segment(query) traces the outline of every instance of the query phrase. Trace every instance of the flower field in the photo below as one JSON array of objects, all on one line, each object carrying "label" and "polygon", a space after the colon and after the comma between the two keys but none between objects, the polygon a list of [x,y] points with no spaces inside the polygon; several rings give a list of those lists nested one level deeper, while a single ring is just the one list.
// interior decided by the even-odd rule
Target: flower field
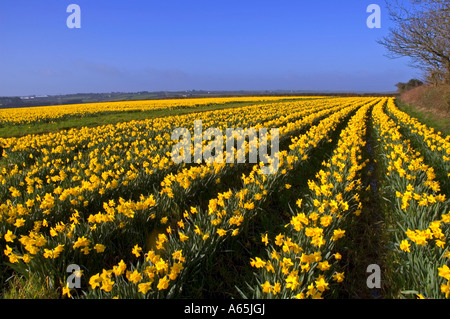
[{"label": "flower field", "polygon": [[15,108],[2,110],[0,114],[0,126],[11,124],[33,124],[43,122],[56,121],[70,117],[81,117],[94,114],[101,114],[113,112],[133,111],[135,112],[139,111],[182,108],[193,108],[200,105],[215,104],[222,104],[230,102],[252,102],[291,99],[291,97],[234,97],[230,98],[213,98],[181,99],[159,100],[116,102],[107,102],[49,106],[45,106],[29,108]]},{"label": "flower field", "polygon": [[[0,110],[0,125],[4,127],[65,120],[70,117],[97,116],[112,112],[189,108],[189,113],[89,127],[76,127],[55,132],[0,138],[1,155],[0,162],[0,277],[3,293],[10,289],[9,280],[13,275],[38,278],[42,286],[63,298],[344,298],[355,281],[366,282],[366,278],[352,268],[354,251],[363,249],[356,235],[363,228],[381,243],[358,255],[368,258],[356,264],[380,264],[383,287],[379,289],[384,298],[450,298],[450,184],[450,137],[424,125],[399,109],[393,97],[232,97],[221,98],[121,102]],[[174,128],[186,128],[194,136],[196,120],[201,120],[203,129],[216,128],[223,132],[228,128],[279,129],[278,168],[265,175],[260,153],[257,163],[238,163],[239,152],[223,152],[223,158],[232,157],[234,161],[175,163],[171,152],[177,141],[171,139]],[[231,103],[248,101],[250,105],[197,112],[199,105]],[[383,234],[371,233],[371,225],[362,221],[377,210]],[[244,156],[250,160],[250,145],[263,145],[261,138],[248,136]],[[191,154],[208,149],[208,139],[191,145]]]}]

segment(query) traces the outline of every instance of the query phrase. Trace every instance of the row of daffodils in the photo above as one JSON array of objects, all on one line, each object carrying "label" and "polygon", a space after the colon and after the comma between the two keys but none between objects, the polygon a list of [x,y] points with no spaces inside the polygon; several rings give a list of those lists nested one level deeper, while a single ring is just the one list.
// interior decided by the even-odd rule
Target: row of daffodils
[{"label": "row of daffodils", "polygon": [[[367,118],[372,105],[368,104],[360,108],[350,120],[346,129],[342,131],[337,147],[329,160],[317,174],[315,180],[308,181],[309,193],[300,195],[293,209],[290,223],[286,225],[286,231],[269,240],[267,234],[262,234],[262,240],[267,247],[267,258],[254,257],[251,261],[251,265],[257,269],[257,275],[260,286],[255,288],[253,297],[260,298],[322,298],[323,294],[332,289],[337,284],[344,280],[345,274],[340,264],[341,255],[336,247],[337,241],[346,235],[345,225],[350,215],[360,215],[362,208],[359,193],[362,187],[360,176],[365,163],[361,159],[365,141]],[[383,106],[384,100],[377,103]]]},{"label": "row of daffodils", "polygon": [[[383,183],[385,197],[388,201],[388,213],[386,217],[392,230],[390,238],[392,267],[395,271],[392,277],[392,285],[397,286],[400,296],[416,296],[420,298],[448,298],[450,294],[450,270],[448,266],[450,261],[449,245],[447,239],[450,235],[450,202],[441,191],[440,183],[436,179],[435,169],[425,162],[420,150],[412,147],[409,140],[404,138],[399,130],[403,123],[416,123],[411,125],[417,125],[416,121],[408,119],[406,114],[399,114],[400,125],[387,115],[381,106],[374,108],[373,116],[375,129],[378,137],[381,161],[386,173]],[[424,133],[433,132],[422,125],[417,133],[427,140],[431,150],[441,154],[446,154],[450,151],[448,139],[441,139],[439,134]],[[394,101],[390,99],[385,109],[395,112],[396,108]]]}]

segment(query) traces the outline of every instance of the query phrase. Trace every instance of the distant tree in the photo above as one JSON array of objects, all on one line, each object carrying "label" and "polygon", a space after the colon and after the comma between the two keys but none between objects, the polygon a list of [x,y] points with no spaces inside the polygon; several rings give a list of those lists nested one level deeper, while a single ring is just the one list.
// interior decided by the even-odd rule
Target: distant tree
[{"label": "distant tree", "polygon": [[79,104],[83,103],[83,99],[78,99],[74,98],[76,99],[69,99],[64,102],[67,104]]},{"label": "distant tree", "polygon": [[411,58],[413,66],[423,69],[427,74],[432,75],[433,82],[439,79],[445,83],[450,84],[450,1],[446,0],[411,0],[407,1],[395,0],[389,0],[386,4],[390,18],[394,23],[396,27],[390,29],[390,34],[379,41],[390,53],[388,55],[394,58],[406,56]]},{"label": "distant tree", "polygon": [[424,84],[423,82],[417,79],[411,79],[406,83],[400,82],[396,84],[396,86],[398,90],[399,93],[402,93]]}]

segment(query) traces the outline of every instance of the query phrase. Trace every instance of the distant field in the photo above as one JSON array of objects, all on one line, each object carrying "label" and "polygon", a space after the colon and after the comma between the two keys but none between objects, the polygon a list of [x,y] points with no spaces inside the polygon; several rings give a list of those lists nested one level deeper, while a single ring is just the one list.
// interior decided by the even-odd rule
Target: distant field
[{"label": "distant field", "polygon": [[84,126],[91,126],[116,123],[122,121],[139,120],[156,117],[172,115],[185,114],[193,111],[198,112],[210,110],[265,103],[272,101],[290,101],[299,99],[324,98],[319,96],[317,97],[244,97],[222,98],[182,99],[115,102],[90,103],[46,106],[29,108],[13,108],[0,110],[0,137],[6,137],[19,136],[27,134],[42,133],[69,128],[78,128]]},{"label": "distant field", "polygon": [[[0,110],[0,241],[2,248],[0,260],[1,295],[5,298],[252,298],[373,298],[375,292],[383,298],[450,298],[450,199],[450,137],[433,129],[399,109],[396,99],[389,97],[277,97],[273,96],[116,102]],[[265,175],[261,152],[256,163],[250,163],[250,146],[264,144],[260,136],[245,138],[245,163],[238,163],[238,144],[233,144],[232,161],[176,163],[171,153],[177,141],[171,139],[175,128],[187,128],[193,142],[183,152],[206,152],[211,145],[208,139],[196,144],[194,123],[200,119],[204,130],[217,127],[224,135],[227,128],[279,129],[278,165]],[[382,270],[381,287],[367,287],[368,265],[378,265]],[[268,152],[273,149],[271,133]],[[228,156],[215,151],[215,156]]]}]

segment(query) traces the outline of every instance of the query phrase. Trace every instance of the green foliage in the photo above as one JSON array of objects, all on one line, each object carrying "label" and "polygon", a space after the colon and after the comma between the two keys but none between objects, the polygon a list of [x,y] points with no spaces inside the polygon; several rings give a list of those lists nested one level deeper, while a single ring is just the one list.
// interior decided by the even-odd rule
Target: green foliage
[{"label": "green foliage", "polygon": [[2,296],[3,299],[58,299],[60,295],[56,290],[49,287],[48,282],[46,282],[46,278],[41,277],[38,275],[32,275],[28,278],[24,276],[16,274],[9,278],[9,280],[4,284],[9,285]]}]

